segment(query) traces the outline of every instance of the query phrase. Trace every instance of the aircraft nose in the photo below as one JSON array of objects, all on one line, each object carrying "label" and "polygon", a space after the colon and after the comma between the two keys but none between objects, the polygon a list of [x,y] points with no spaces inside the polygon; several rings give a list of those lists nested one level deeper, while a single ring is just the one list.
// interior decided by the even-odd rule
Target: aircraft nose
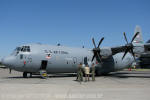
[{"label": "aircraft nose", "polygon": [[8,67],[11,66],[12,58],[10,57],[4,57],[6,58],[2,58],[1,63],[6,66]]}]

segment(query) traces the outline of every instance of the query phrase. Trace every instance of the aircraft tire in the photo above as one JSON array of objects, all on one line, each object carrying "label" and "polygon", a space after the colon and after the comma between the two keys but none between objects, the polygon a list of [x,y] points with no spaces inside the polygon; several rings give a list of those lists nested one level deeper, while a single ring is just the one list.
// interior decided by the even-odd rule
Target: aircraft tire
[{"label": "aircraft tire", "polygon": [[95,72],[96,76],[102,76],[100,75],[102,74],[97,71]]},{"label": "aircraft tire", "polygon": [[32,73],[30,73],[30,78],[32,78]]},{"label": "aircraft tire", "polygon": [[27,72],[23,72],[23,78],[27,78]]}]

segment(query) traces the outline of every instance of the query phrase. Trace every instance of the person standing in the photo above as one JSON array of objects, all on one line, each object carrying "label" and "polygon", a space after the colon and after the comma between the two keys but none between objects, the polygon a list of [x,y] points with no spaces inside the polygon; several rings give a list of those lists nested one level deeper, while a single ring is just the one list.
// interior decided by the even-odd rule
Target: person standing
[{"label": "person standing", "polygon": [[89,77],[90,71],[90,69],[88,63],[85,67],[84,71],[85,73],[85,83],[87,80],[90,81]]},{"label": "person standing", "polygon": [[92,65],[92,81],[95,81],[95,66],[93,62]]},{"label": "person standing", "polygon": [[80,81],[79,82],[83,81],[83,76],[82,67],[82,63],[80,63],[77,70],[77,76],[76,80]]}]

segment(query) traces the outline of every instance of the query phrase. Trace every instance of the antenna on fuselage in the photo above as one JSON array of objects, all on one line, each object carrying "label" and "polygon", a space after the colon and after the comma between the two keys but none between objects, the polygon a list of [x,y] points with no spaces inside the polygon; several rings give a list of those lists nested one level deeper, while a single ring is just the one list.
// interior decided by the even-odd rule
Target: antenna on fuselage
[{"label": "antenna on fuselage", "polygon": [[61,46],[60,42],[59,44],[58,42],[57,46]]}]

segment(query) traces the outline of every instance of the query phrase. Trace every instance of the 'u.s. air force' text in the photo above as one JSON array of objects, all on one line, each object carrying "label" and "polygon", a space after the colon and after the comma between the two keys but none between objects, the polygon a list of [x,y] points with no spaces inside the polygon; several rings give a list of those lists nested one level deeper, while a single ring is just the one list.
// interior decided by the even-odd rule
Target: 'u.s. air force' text
[{"label": "'u.s. air force' text", "polygon": [[59,54],[70,54],[66,51],[58,51],[60,50],[56,51],[48,50],[44,50],[45,53],[49,53],[52,54],[50,53]]}]

